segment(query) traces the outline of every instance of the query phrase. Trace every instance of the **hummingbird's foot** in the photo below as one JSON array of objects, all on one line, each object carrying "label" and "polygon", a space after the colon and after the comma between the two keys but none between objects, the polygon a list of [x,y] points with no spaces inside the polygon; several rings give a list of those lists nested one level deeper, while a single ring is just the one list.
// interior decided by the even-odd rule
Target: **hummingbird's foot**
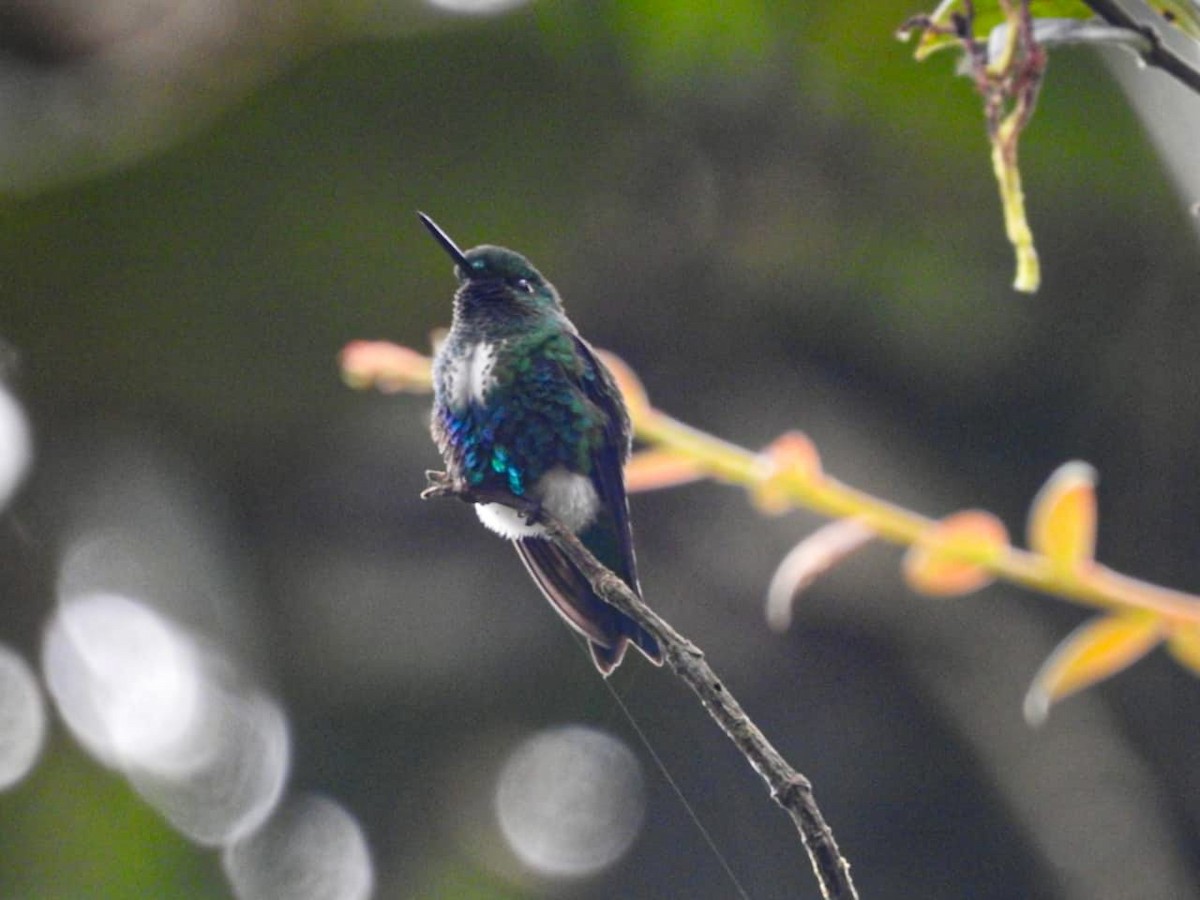
[{"label": "hummingbird's foot", "polygon": [[505,490],[494,490],[473,486],[463,479],[457,479],[448,473],[434,470],[426,470],[427,485],[420,495],[422,500],[451,497],[473,504],[498,504],[512,509],[524,518],[527,524],[532,525],[541,522],[544,517],[541,503],[525,497],[517,497]]},{"label": "hummingbird's foot", "polygon": [[465,485],[456,484],[450,473],[433,470],[426,470],[427,485],[420,495],[423,500],[447,496],[462,496],[465,491]]},{"label": "hummingbird's foot", "polygon": [[519,514],[525,519],[525,523],[530,526],[541,523],[543,516],[543,510],[541,501],[522,498],[520,505],[514,507]]}]

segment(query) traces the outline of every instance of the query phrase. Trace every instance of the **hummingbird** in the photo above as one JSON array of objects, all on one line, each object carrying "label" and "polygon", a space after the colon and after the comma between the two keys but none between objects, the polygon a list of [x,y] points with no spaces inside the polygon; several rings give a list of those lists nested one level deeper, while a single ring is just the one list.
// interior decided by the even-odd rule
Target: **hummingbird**
[{"label": "hummingbird", "polygon": [[[500,246],[482,245],[464,252],[428,215],[417,214],[454,263],[457,282],[451,328],[434,357],[431,432],[453,482],[537,505],[575,533],[592,554],[640,597],[623,468],[632,447],[628,412],[612,375],[565,314],[557,289],[522,255]],[[635,621],[602,599],[540,524],[501,502],[474,504],[482,524],[512,542],[536,585],[568,624],[587,639],[596,668],[606,677],[620,664],[630,643],[657,666],[664,660],[658,642]]]}]

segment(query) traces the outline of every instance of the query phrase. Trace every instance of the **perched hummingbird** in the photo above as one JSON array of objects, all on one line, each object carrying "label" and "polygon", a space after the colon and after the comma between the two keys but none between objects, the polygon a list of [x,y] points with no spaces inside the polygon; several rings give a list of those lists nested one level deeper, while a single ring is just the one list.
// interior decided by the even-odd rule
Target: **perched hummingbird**
[{"label": "perched hummingbird", "polygon": [[[434,360],[433,436],[453,481],[534,502],[573,531],[593,554],[640,596],[623,473],[631,445],[629,416],[612,376],[566,316],[555,288],[519,253],[486,244],[464,252],[428,217],[420,212],[420,219],[454,262],[459,286],[454,298],[452,325]],[[662,652],[655,639],[630,618],[601,599],[540,525],[501,503],[475,504],[476,514],[486,526],[512,542],[534,581],[562,617],[588,640],[595,665],[605,676],[619,665],[630,642],[655,664],[662,663]]]}]

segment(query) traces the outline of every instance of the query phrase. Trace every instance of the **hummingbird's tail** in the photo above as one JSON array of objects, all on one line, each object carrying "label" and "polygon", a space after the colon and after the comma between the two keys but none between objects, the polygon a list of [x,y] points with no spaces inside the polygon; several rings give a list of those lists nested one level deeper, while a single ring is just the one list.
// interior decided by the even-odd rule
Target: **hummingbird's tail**
[{"label": "hummingbird's tail", "polygon": [[631,643],[656,666],[663,663],[662,651],[656,640],[632,619],[596,595],[589,583],[554,542],[540,538],[524,538],[513,542],[520,557],[539,588],[563,618],[577,631],[588,639],[594,663],[599,671],[607,677],[621,662],[627,645]]}]

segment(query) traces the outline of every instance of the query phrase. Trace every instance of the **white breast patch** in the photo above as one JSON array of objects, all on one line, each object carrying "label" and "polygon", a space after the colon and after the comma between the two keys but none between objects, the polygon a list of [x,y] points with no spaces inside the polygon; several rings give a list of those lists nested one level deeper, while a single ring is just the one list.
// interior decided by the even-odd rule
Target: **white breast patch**
[{"label": "white breast patch", "polygon": [[500,344],[481,341],[472,346],[469,351],[453,362],[448,373],[448,387],[449,401],[452,408],[461,409],[472,403],[482,406],[495,381],[492,375]]}]

